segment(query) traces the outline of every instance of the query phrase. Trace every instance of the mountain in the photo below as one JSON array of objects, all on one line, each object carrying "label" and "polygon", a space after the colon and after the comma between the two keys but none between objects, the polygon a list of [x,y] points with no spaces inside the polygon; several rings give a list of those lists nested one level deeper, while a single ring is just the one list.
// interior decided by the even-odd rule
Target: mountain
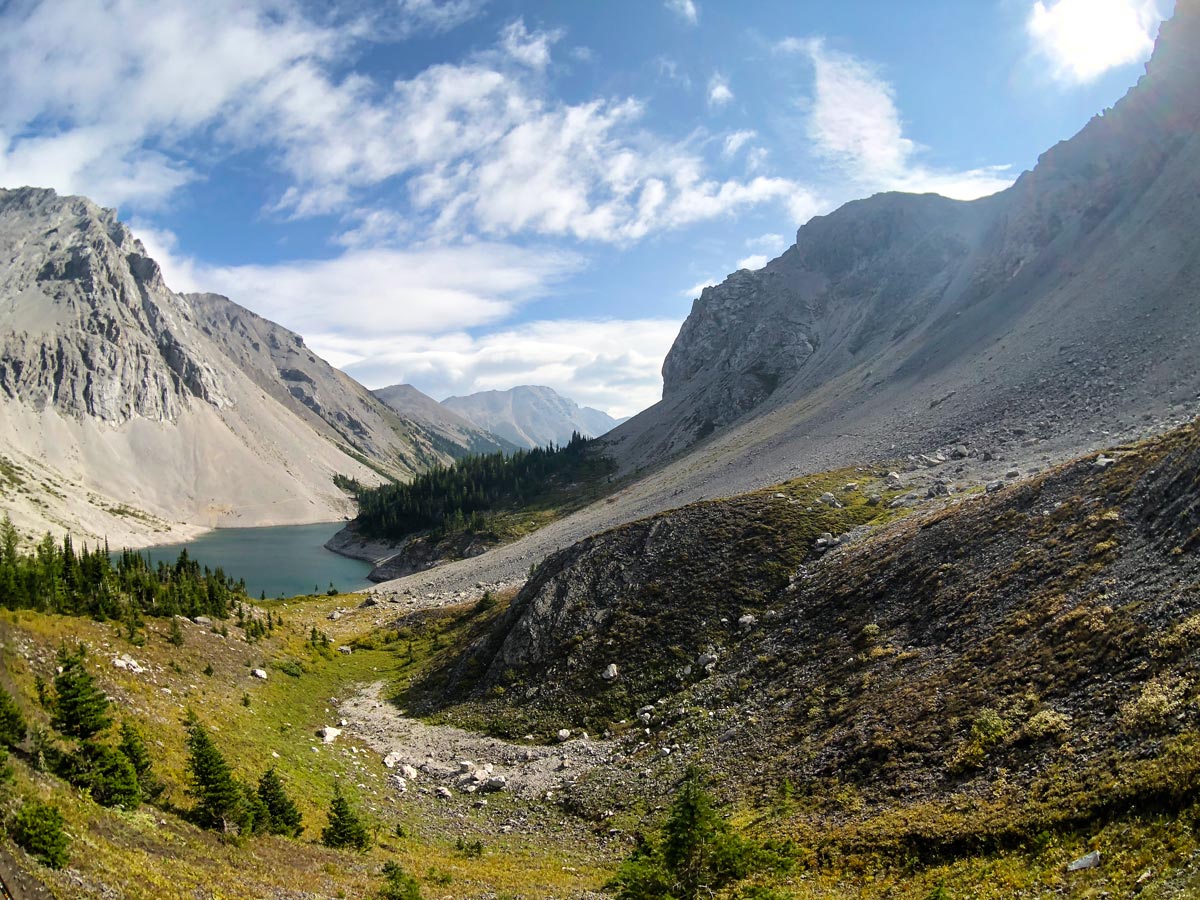
[{"label": "mountain", "polygon": [[377,483],[382,476],[403,478],[452,457],[419,423],[403,420],[361,386],[314,355],[300,337],[215,294],[175,294],[164,282],[159,268],[116,214],[79,197],[60,197],[47,189],[0,190],[0,445],[0,505],[24,531],[70,530],[80,537],[138,544],[189,534],[204,526],[280,524],[330,520],[352,513],[350,501],[332,484],[335,473]]},{"label": "mountain", "polygon": [[497,452],[512,452],[519,448],[515,444],[488,432],[412,386],[407,384],[397,384],[371,391],[375,396],[402,417],[421,423],[426,432],[444,442],[441,446],[452,456],[460,456],[465,453],[486,454]]},{"label": "mountain", "polygon": [[606,413],[589,407],[582,407],[545,386],[520,386],[504,391],[486,391],[460,397],[447,397],[442,405],[478,426],[523,448],[543,447],[551,443],[565,445],[576,431],[587,437],[596,437],[606,433],[619,423]]},{"label": "mountain", "polygon": [[1200,332],[1195,316],[1200,290],[1200,62],[1200,3],[1189,0],[1164,24],[1145,75],[1116,106],[1049,151],[1007,191],[968,204],[931,195],[884,194],[853,202],[800,228],[797,244],[758,272],[741,271],[701,294],[664,364],[664,399],[607,434],[599,442],[627,476],[618,492],[509,546],[402,581],[398,589],[456,591],[477,581],[517,580],[535,560],[617,525],[703,499],[734,495],[849,463],[898,465],[969,451],[953,465],[955,479],[979,487],[1015,471],[1024,475],[1080,453],[1175,426],[1194,415],[1200,390]]},{"label": "mountain", "polygon": [[1145,75],[1115,107],[1092,119],[1079,134],[1049,150],[1007,190],[967,203],[934,195],[882,194],[846,205],[801,227],[794,246],[760,270],[736,272],[698,297],[665,361],[663,400],[617,430],[606,439],[631,469],[710,440],[760,445],[763,455],[779,459],[818,436],[854,435],[869,452],[894,445],[908,449],[970,435],[999,441],[1019,430],[1054,438],[1139,420],[1197,396],[1200,374],[1192,363],[1200,349],[1195,313],[1200,287],[1200,92],[1200,5],[1184,2],[1162,31]]}]

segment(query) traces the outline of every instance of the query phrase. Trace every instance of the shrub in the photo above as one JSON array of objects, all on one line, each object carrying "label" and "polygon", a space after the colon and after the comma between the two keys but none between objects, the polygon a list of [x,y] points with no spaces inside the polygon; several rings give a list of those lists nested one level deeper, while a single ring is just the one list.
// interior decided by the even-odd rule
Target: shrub
[{"label": "shrub", "polygon": [[63,830],[63,819],[58,809],[50,805],[33,800],[25,802],[10,824],[9,832],[14,842],[41,863],[52,869],[59,869],[66,865],[69,840]]},{"label": "shrub", "polygon": [[1123,704],[1119,712],[1118,719],[1121,725],[1128,729],[1162,726],[1167,718],[1180,710],[1191,685],[1188,681],[1176,675],[1167,673],[1150,680],[1143,687],[1138,697]]},{"label": "shrub", "polygon": [[15,747],[24,741],[27,730],[24,717],[12,696],[0,686],[0,747]]},{"label": "shrub", "polygon": [[328,816],[328,824],[322,832],[322,841],[327,847],[340,848],[350,847],[360,851],[368,849],[372,841],[367,829],[350,803],[343,795],[339,785],[335,785],[335,791]]},{"label": "shrub", "polygon": [[389,861],[384,864],[382,872],[384,879],[384,884],[375,896],[377,900],[423,900],[419,885],[415,878],[407,874],[396,862]]}]

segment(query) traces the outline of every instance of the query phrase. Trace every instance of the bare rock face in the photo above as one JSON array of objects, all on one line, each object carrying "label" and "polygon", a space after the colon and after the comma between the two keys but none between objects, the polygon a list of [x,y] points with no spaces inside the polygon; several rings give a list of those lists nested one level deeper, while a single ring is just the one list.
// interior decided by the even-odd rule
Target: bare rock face
[{"label": "bare rock face", "polygon": [[165,287],[158,266],[111,210],[103,210],[83,198],[60,198],[50,190],[0,191],[0,257],[7,263],[0,273],[0,389],[10,398],[40,407],[51,406],[66,414],[121,424],[135,416],[171,422],[195,398],[219,407],[230,401],[213,365],[194,352],[192,341],[196,326],[190,308]]},{"label": "bare rock face", "polygon": [[934,417],[961,424],[1012,417],[1043,418],[1050,383],[1064,401],[1051,411],[1070,425],[1100,423],[1143,394],[1186,393],[1190,386],[1155,384],[1144,359],[1173,359],[1181,372],[1200,344],[1194,317],[1197,284],[1193,262],[1200,249],[1200,175],[1200,56],[1200,3],[1180,2],[1174,19],[1164,24],[1146,74],[1114,108],[1095,118],[1077,135],[1051,149],[1009,189],[979,201],[960,202],[933,195],[882,194],[850,203],[801,227],[795,245],[759,271],[738,271],[699,296],[663,366],[664,401],[615,431],[609,439],[619,456],[641,466],[665,451],[676,452],[731,424],[790,407],[781,418],[800,430],[892,391],[886,409],[902,409],[918,390],[958,397]]}]

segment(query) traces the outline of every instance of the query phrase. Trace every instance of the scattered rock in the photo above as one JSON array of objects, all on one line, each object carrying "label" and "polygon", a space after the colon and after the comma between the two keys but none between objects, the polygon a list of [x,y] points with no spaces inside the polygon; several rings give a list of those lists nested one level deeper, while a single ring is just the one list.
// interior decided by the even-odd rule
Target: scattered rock
[{"label": "scattered rock", "polygon": [[746,629],[752,628],[753,626],[757,624],[757,618],[752,614],[745,614],[739,618],[738,623],[741,628]]},{"label": "scattered rock", "polygon": [[507,786],[507,777],[503,775],[493,775],[487,779],[482,788],[485,792],[497,792],[505,790]]},{"label": "scattered rock", "polygon": [[564,728],[557,731],[557,740],[560,742],[564,742],[570,739],[571,733],[569,729]]},{"label": "scattered rock", "polygon": [[826,492],[819,497],[819,502],[833,508],[842,508],[842,506],[831,492]]},{"label": "scattered rock", "polygon": [[970,452],[965,445],[956,445],[951,452],[951,458],[958,460],[965,459],[970,455]]},{"label": "scattered rock", "polygon": [[902,486],[903,482],[902,476],[896,472],[890,472],[886,475],[885,480],[886,484],[890,487],[895,488]]},{"label": "scattered rock", "polygon": [[349,655],[353,653],[353,648],[346,645],[342,645],[337,648],[339,653],[341,653],[345,655]]},{"label": "scattered rock", "polygon": [[268,678],[267,672],[263,669],[259,668],[256,668],[251,671],[251,676],[257,679],[264,680]]},{"label": "scattered rock", "polygon": [[1093,851],[1069,863],[1067,867],[1067,871],[1078,871],[1100,867],[1101,855],[1099,851]]},{"label": "scattered rock", "polygon": [[417,769],[411,765],[406,764],[401,766],[400,771],[402,776],[406,779],[410,781],[417,779],[418,775]]},{"label": "scattered rock", "polygon": [[850,482],[843,486],[842,491],[845,492],[852,492],[857,490],[860,485],[856,482]]},{"label": "scattered rock", "polygon": [[402,758],[398,752],[391,752],[383,758],[383,765],[387,768],[391,769],[396,767],[400,762]]},{"label": "scattered rock", "polygon": [[331,726],[325,726],[317,730],[317,736],[320,737],[325,744],[332,744],[342,732],[342,729]]},{"label": "scattered rock", "polygon": [[342,614],[339,610],[335,610],[327,616],[327,620],[334,621],[338,621],[342,616]]},{"label": "scattered rock", "polygon": [[439,786],[434,790],[437,796],[444,799],[451,799],[453,795],[450,789],[444,786]]},{"label": "scattered rock", "polygon": [[213,624],[213,620],[206,616],[201,615],[193,618],[192,620],[195,624],[203,626],[210,626]]},{"label": "scattered rock", "polygon": [[1103,470],[1115,464],[1118,460],[1108,457],[1102,453],[1094,462],[1094,467],[1098,469]]},{"label": "scattered rock", "polygon": [[134,674],[142,674],[146,669],[130,656],[123,654],[111,660],[113,667],[128,671]]},{"label": "scattered rock", "polygon": [[602,674],[602,678],[607,681],[614,681],[618,676],[618,669],[615,663],[610,663],[605,669]]},{"label": "scattered rock", "polygon": [[393,782],[400,793],[406,793],[408,788],[407,781],[403,776],[395,775],[393,778]]},{"label": "scattered rock", "polygon": [[1000,480],[995,480],[986,484],[986,493],[994,493],[1003,489],[1005,485],[1005,482]]}]

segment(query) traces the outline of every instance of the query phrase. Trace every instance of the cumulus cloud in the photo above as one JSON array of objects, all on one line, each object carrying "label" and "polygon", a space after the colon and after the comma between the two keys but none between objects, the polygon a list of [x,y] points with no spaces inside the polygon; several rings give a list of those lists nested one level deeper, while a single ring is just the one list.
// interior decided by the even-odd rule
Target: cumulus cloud
[{"label": "cumulus cloud", "polygon": [[550,63],[550,47],[562,37],[562,31],[540,31],[531,33],[526,28],[521,18],[505,27],[501,34],[502,45],[506,53],[516,61],[535,70],[543,69]]},{"label": "cumulus cloud", "polygon": [[[763,202],[793,205],[805,189],[783,178],[717,179],[690,144],[662,139],[647,129],[640,101],[603,97],[568,103],[547,94],[544,74],[560,32],[529,29],[520,19],[502,29],[496,46],[456,63],[437,64],[387,85],[354,71],[339,75],[363,38],[361,24],[321,25],[304,18],[298,8],[271,0],[156,1],[152,10],[132,1],[104,9],[83,0],[27,5],[0,17],[0,145],[0,183],[37,183],[91,195],[106,204],[163,199],[224,153],[260,149],[287,185],[270,208],[287,216],[352,215],[362,221],[342,236],[343,243],[360,246],[389,225],[386,211],[363,203],[384,182],[398,183],[408,221],[444,240],[483,236],[496,241],[518,233],[621,243]],[[400,7],[438,27],[478,6],[426,1]]]},{"label": "cumulus cloud", "polygon": [[632,415],[661,399],[661,363],[680,328],[680,321],[664,319],[631,320],[565,320],[529,322],[476,337],[464,332],[435,335],[413,335],[402,341],[345,341],[337,336],[316,336],[308,342],[313,348],[344,359],[343,366],[348,373],[371,388],[407,381],[438,399],[484,390],[503,390],[518,384],[547,385],[581,404],[601,409],[616,417]]},{"label": "cumulus cloud", "polygon": [[765,266],[771,259],[765,254],[753,254],[738,261],[736,268],[739,270],[743,269],[756,270]]},{"label": "cumulus cloud", "polygon": [[710,79],[708,86],[708,102],[711,108],[722,108],[735,98],[726,78],[716,72]]},{"label": "cumulus cloud", "polygon": [[694,0],[665,0],[664,4],[666,8],[678,16],[690,25],[698,24],[699,12]]},{"label": "cumulus cloud", "polygon": [[584,262],[575,254],[559,250],[486,243],[401,249],[353,249],[328,260],[303,260],[264,265],[213,266],[180,254],[174,235],[135,220],[132,227],[152,258],[159,262],[168,285],[176,291],[210,291],[224,295],[266,317],[304,335],[316,350],[321,339],[339,338],[349,343],[374,340],[393,341],[414,334],[447,332],[496,323],[513,314],[523,302],[545,295],[554,284],[578,270]]},{"label": "cumulus cloud", "polygon": [[1066,82],[1078,84],[1092,81],[1112,68],[1144,60],[1152,52],[1154,35],[1163,17],[1157,0],[1052,0],[1048,3],[1039,0],[1033,4],[1026,23],[1027,31],[1036,50],[1051,63],[1055,77]]},{"label": "cumulus cloud", "polygon": [[892,86],[869,65],[849,55],[827,49],[819,38],[803,41],[792,38],[775,45],[780,52],[807,54],[815,69],[814,95],[807,128],[815,150],[865,189],[934,192],[959,199],[972,199],[1002,190],[1013,182],[1006,165],[962,170],[946,170],[929,167],[918,161],[920,147],[905,135]]}]

